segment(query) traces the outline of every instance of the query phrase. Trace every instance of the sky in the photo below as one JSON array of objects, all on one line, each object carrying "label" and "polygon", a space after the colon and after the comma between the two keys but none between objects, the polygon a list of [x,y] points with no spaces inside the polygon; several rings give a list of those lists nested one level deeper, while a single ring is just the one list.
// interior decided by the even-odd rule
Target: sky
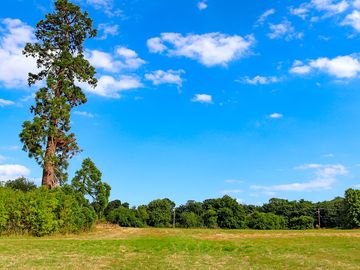
[{"label": "sky", "polygon": [[[180,205],[191,199],[200,201],[228,195],[245,204],[261,204],[274,197],[292,200],[305,199],[315,201],[327,200],[344,194],[346,188],[360,188],[360,51],[360,0],[245,1],[195,0],[73,0],[84,10],[88,11],[98,31],[98,36],[85,42],[85,56],[96,69],[98,82],[96,89],[81,84],[89,102],[73,110],[71,122],[82,152],[70,161],[69,174],[71,179],[85,157],[90,157],[103,173],[103,180],[112,185],[111,199],[119,199],[134,205],[144,204],[154,199],[168,197]],[[53,0],[4,0],[0,12],[0,122],[3,130],[0,134],[0,181],[25,176],[40,184],[41,169],[22,149],[18,134],[24,121],[33,118],[28,109],[34,102],[34,94],[38,88],[27,86],[27,73],[37,71],[34,59],[24,57],[21,52],[26,42],[35,42],[34,29],[37,22],[53,9]]]}]

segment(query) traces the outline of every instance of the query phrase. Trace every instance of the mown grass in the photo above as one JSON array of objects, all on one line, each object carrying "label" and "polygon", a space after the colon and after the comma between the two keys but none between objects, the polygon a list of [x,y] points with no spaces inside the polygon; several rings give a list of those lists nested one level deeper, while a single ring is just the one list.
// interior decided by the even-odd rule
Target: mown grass
[{"label": "mown grass", "polygon": [[341,231],[331,230],[309,231],[247,231],[217,230],[155,229],[151,228],[141,229],[128,229],[111,226],[99,226],[95,231],[86,234],[62,236],[53,236],[41,238],[12,236],[0,238],[0,269],[7,269],[263,269],[360,269],[360,231]]}]

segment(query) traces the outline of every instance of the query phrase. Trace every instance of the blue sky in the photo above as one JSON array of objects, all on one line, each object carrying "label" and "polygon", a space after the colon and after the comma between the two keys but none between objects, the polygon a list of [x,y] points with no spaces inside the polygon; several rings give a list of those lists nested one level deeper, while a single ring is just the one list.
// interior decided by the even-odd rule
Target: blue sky
[{"label": "blue sky", "polygon": [[[359,52],[360,22],[360,1],[342,0],[281,1],[191,0],[156,1],[134,0],[76,0],[78,4],[90,13],[99,32],[98,38],[86,41],[86,57],[97,69],[98,86],[94,90],[83,84],[89,102],[73,111],[72,124],[83,152],[72,160],[69,168],[70,179],[85,157],[91,157],[103,173],[103,179],[112,186],[111,200],[117,198],[135,205],[146,203],[155,198],[169,197],[179,204],[189,199],[202,200],[227,194],[245,203],[260,204],[273,197],[319,201],[343,195],[344,190],[350,187],[360,187],[360,105],[360,56]],[[35,25],[52,7],[52,2],[43,0],[2,1],[0,13],[0,122],[4,128],[0,135],[0,181],[22,175],[38,181],[42,170],[22,151],[18,136],[23,121],[31,118],[29,110],[36,87],[28,88],[26,84],[27,72],[36,70],[33,60],[24,58],[21,51],[25,43],[34,41],[33,31]]]}]

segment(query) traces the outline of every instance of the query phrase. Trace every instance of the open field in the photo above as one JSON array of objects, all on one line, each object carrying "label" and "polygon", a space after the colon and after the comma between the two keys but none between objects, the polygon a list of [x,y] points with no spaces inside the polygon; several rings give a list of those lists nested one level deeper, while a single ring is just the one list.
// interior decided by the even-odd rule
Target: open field
[{"label": "open field", "polygon": [[163,229],[147,228],[143,229],[121,228],[116,226],[100,225],[93,232],[85,234],[62,236],[53,236],[41,238],[13,236],[0,238],[0,269],[7,269],[360,269],[360,231],[339,231],[335,230],[305,231],[258,231],[183,229]]}]

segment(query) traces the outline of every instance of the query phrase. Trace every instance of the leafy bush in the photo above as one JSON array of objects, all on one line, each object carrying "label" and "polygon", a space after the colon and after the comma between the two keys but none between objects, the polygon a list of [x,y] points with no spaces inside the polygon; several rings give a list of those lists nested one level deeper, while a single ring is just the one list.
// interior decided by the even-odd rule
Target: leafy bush
[{"label": "leafy bush", "polygon": [[117,224],[123,227],[143,227],[144,225],[141,219],[137,216],[137,212],[136,209],[130,209],[123,206],[120,206],[119,208],[111,210],[108,215],[107,218],[108,221],[114,224]]},{"label": "leafy bush", "polygon": [[57,232],[65,233],[85,231],[90,229],[96,221],[96,215],[93,209],[87,203],[86,199],[80,196],[75,195],[75,192],[69,187],[65,187],[52,190],[47,190],[43,187],[26,192],[20,190],[9,188],[0,188],[0,234],[8,233],[23,234],[30,234],[36,236],[41,236]]},{"label": "leafy bush", "polygon": [[198,227],[202,227],[203,225],[203,223],[201,217],[200,217],[193,212],[182,212],[180,216],[180,220],[179,222],[181,227],[190,228]]},{"label": "leafy bush", "polygon": [[300,230],[313,229],[314,227],[314,218],[310,216],[301,216],[299,217],[295,217],[290,219],[290,229]]},{"label": "leafy bush", "polygon": [[253,212],[253,213],[248,216],[247,219],[247,226],[252,229],[269,230],[284,229],[286,226],[286,220],[281,216],[276,215],[272,213]]}]

